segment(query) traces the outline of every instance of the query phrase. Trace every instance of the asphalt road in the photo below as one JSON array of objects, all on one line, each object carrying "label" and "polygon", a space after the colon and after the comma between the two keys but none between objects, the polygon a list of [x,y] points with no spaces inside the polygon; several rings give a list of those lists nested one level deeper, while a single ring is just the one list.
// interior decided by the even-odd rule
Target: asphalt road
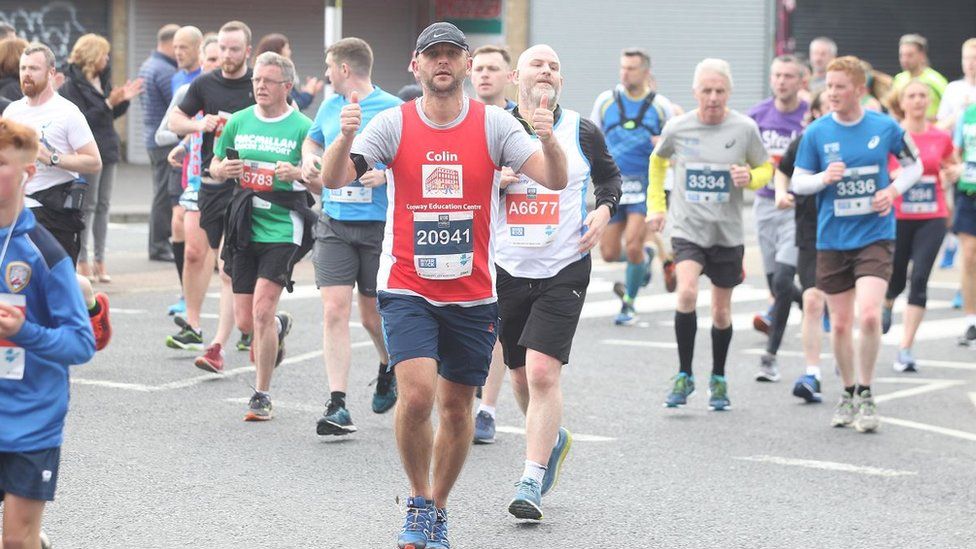
[{"label": "asphalt road", "polygon": [[[825,358],[824,405],[804,405],[789,393],[802,368],[796,310],[781,352],[782,383],[760,384],[752,381],[765,337],[751,329],[751,315],[766,307],[766,293],[754,249],[748,250],[748,281],[733,293],[735,330],[728,369],[733,410],[723,413],[708,412],[706,390],[700,390],[683,410],[665,410],[661,405],[677,366],[672,324],[674,296],[663,292],[659,273],[638,303],[641,323],[627,329],[611,325],[618,305],[610,290],[623,268],[597,262],[570,364],[564,369],[565,424],[577,437],[556,490],[542,502],[546,518],[539,524],[519,524],[506,511],[523,464],[522,418],[506,385],[497,414],[501,428],[496,445],[474,447],[449,504],[452,547],[461,549],[599,547],[976,547],[976,352],[955,346],[964,323],[949,305],[958,271],[939,272],[930,292],[930,310],[916,346],[921,372],[898,375],[891,370],[901,315],[882,350],[875,389],[885,421],[876,435],[828,427],[840,386],[829,357]],[[408,493],[393,441],[392,414],[376,416],[368,408],[377,361],[364,331],[356,326],[348,404],[359,432],[347,438],[321,439],[313,430],[329,394],[321,355],[321,309],[307,260],[297,269],[298,290],[281,303],[298,321],[287,342],[288,358],[273,380],[274,421],[258,424],[241,421],[254,378],[245,353],[229,351],[229,370],[223,377],[204,375],[192,365],[193,354],[164,348],[164,337],[177,329],[163,312],[178,292],[172,265],[145,260],[146,225],[112,225],[110,232],[113,283],[99,286],[111,296],[115,334],[112,344],[89,364],[75,367],[57,499],[46,511],[45,528],[57,548],[309,547],[392,548],[403,516],[395,501]],[[703,386],[711,363],[707,330],[700,330],[695,368]],[[698,313],[703,328],[709,326],[707,300]],[[204,320],[205,338],[217,323],[212,316]],[[207,299],[206,312],[216,311],[216,299]]]}]

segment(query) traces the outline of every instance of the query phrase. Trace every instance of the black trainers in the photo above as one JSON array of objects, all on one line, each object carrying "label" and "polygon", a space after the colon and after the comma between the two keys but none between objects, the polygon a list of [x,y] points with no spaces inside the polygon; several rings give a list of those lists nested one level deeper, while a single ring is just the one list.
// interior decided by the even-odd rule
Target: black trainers
[{"label": "black trainers", "polygon": [[976,326],[970,325],[965,332],[963,336],[958,339],[958,345],[968,347],[972,349],[976,349]]},{"label": "black trainers", "polygon": [[170,348],[195,351],[200,351],[204,350],[202,335],[202,331],[194,330],[184,318],[180,316],[175,316],[174,321],[181,329],[177,334],[166,338],[166,346]]},{"label": "black trainers", "polygon": [[336,405],[331,401],[329,401],[323,416],[318,419],[316,433],[321,436],[330,435],[342,436],[350,434],[358,430],[351,421],[351,416],[345,407]]},{"label": "black trainers", "polygon": [[279,320],[281,328],[278,334],[278,349],[275,362],[275,368],[279,367],[285,356],[285,339],[291,330],[294,320],[290,314],[286,312],[280,312],[275,315]]}]

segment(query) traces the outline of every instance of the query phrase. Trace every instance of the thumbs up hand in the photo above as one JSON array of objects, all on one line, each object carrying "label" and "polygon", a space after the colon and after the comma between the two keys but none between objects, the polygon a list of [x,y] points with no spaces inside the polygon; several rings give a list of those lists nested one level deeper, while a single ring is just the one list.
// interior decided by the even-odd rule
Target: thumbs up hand
[{"label": "thumbs up hand", "polygon": [[534,110],[532,117],[532,125],[534,130],[540,141],[547,142],[552,136],[552,130],[554,123],[554,117],[553,113],[549,108],[549,95],[543,95],[540,101],[539,107]]},{"label": "thumbs up hand", "polygon": [[358,92],[353,91],[349,99],[350,102],[342,108],[340,116],[340,130],[343,135],[349,137],[353,137],[360,129],[362,118],[362,113],[359,101]]}]

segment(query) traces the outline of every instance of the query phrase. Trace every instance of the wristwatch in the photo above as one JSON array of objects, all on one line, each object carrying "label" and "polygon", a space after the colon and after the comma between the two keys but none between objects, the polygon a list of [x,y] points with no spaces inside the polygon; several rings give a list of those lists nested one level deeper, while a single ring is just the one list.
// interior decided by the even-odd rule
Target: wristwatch
[{"label": "wristwatch", "polygon": [[56,152],[52,152],[50,158],[50,164],[52,167],[56,166],[60,163],[61,159],[60,155]]}]

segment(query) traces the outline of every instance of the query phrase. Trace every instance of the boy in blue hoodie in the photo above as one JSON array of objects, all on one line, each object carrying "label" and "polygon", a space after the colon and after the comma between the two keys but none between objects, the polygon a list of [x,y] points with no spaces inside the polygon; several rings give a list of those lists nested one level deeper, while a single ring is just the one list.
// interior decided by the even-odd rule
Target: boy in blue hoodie
[{"label": "boy in blue hoodie", "polygon": [[89,316],[78,286],[72,261],[50,233],[35,221],[34,213],[23,207],[25,182],[35,174],[38,138],[33,129],[6,119],[0,119],[0,498],[3,520],[1,547],[41,548],[41,520],[45,503],[54,499],[69,392],[69,365],[86,363],[95,353],[95,343]]}]

